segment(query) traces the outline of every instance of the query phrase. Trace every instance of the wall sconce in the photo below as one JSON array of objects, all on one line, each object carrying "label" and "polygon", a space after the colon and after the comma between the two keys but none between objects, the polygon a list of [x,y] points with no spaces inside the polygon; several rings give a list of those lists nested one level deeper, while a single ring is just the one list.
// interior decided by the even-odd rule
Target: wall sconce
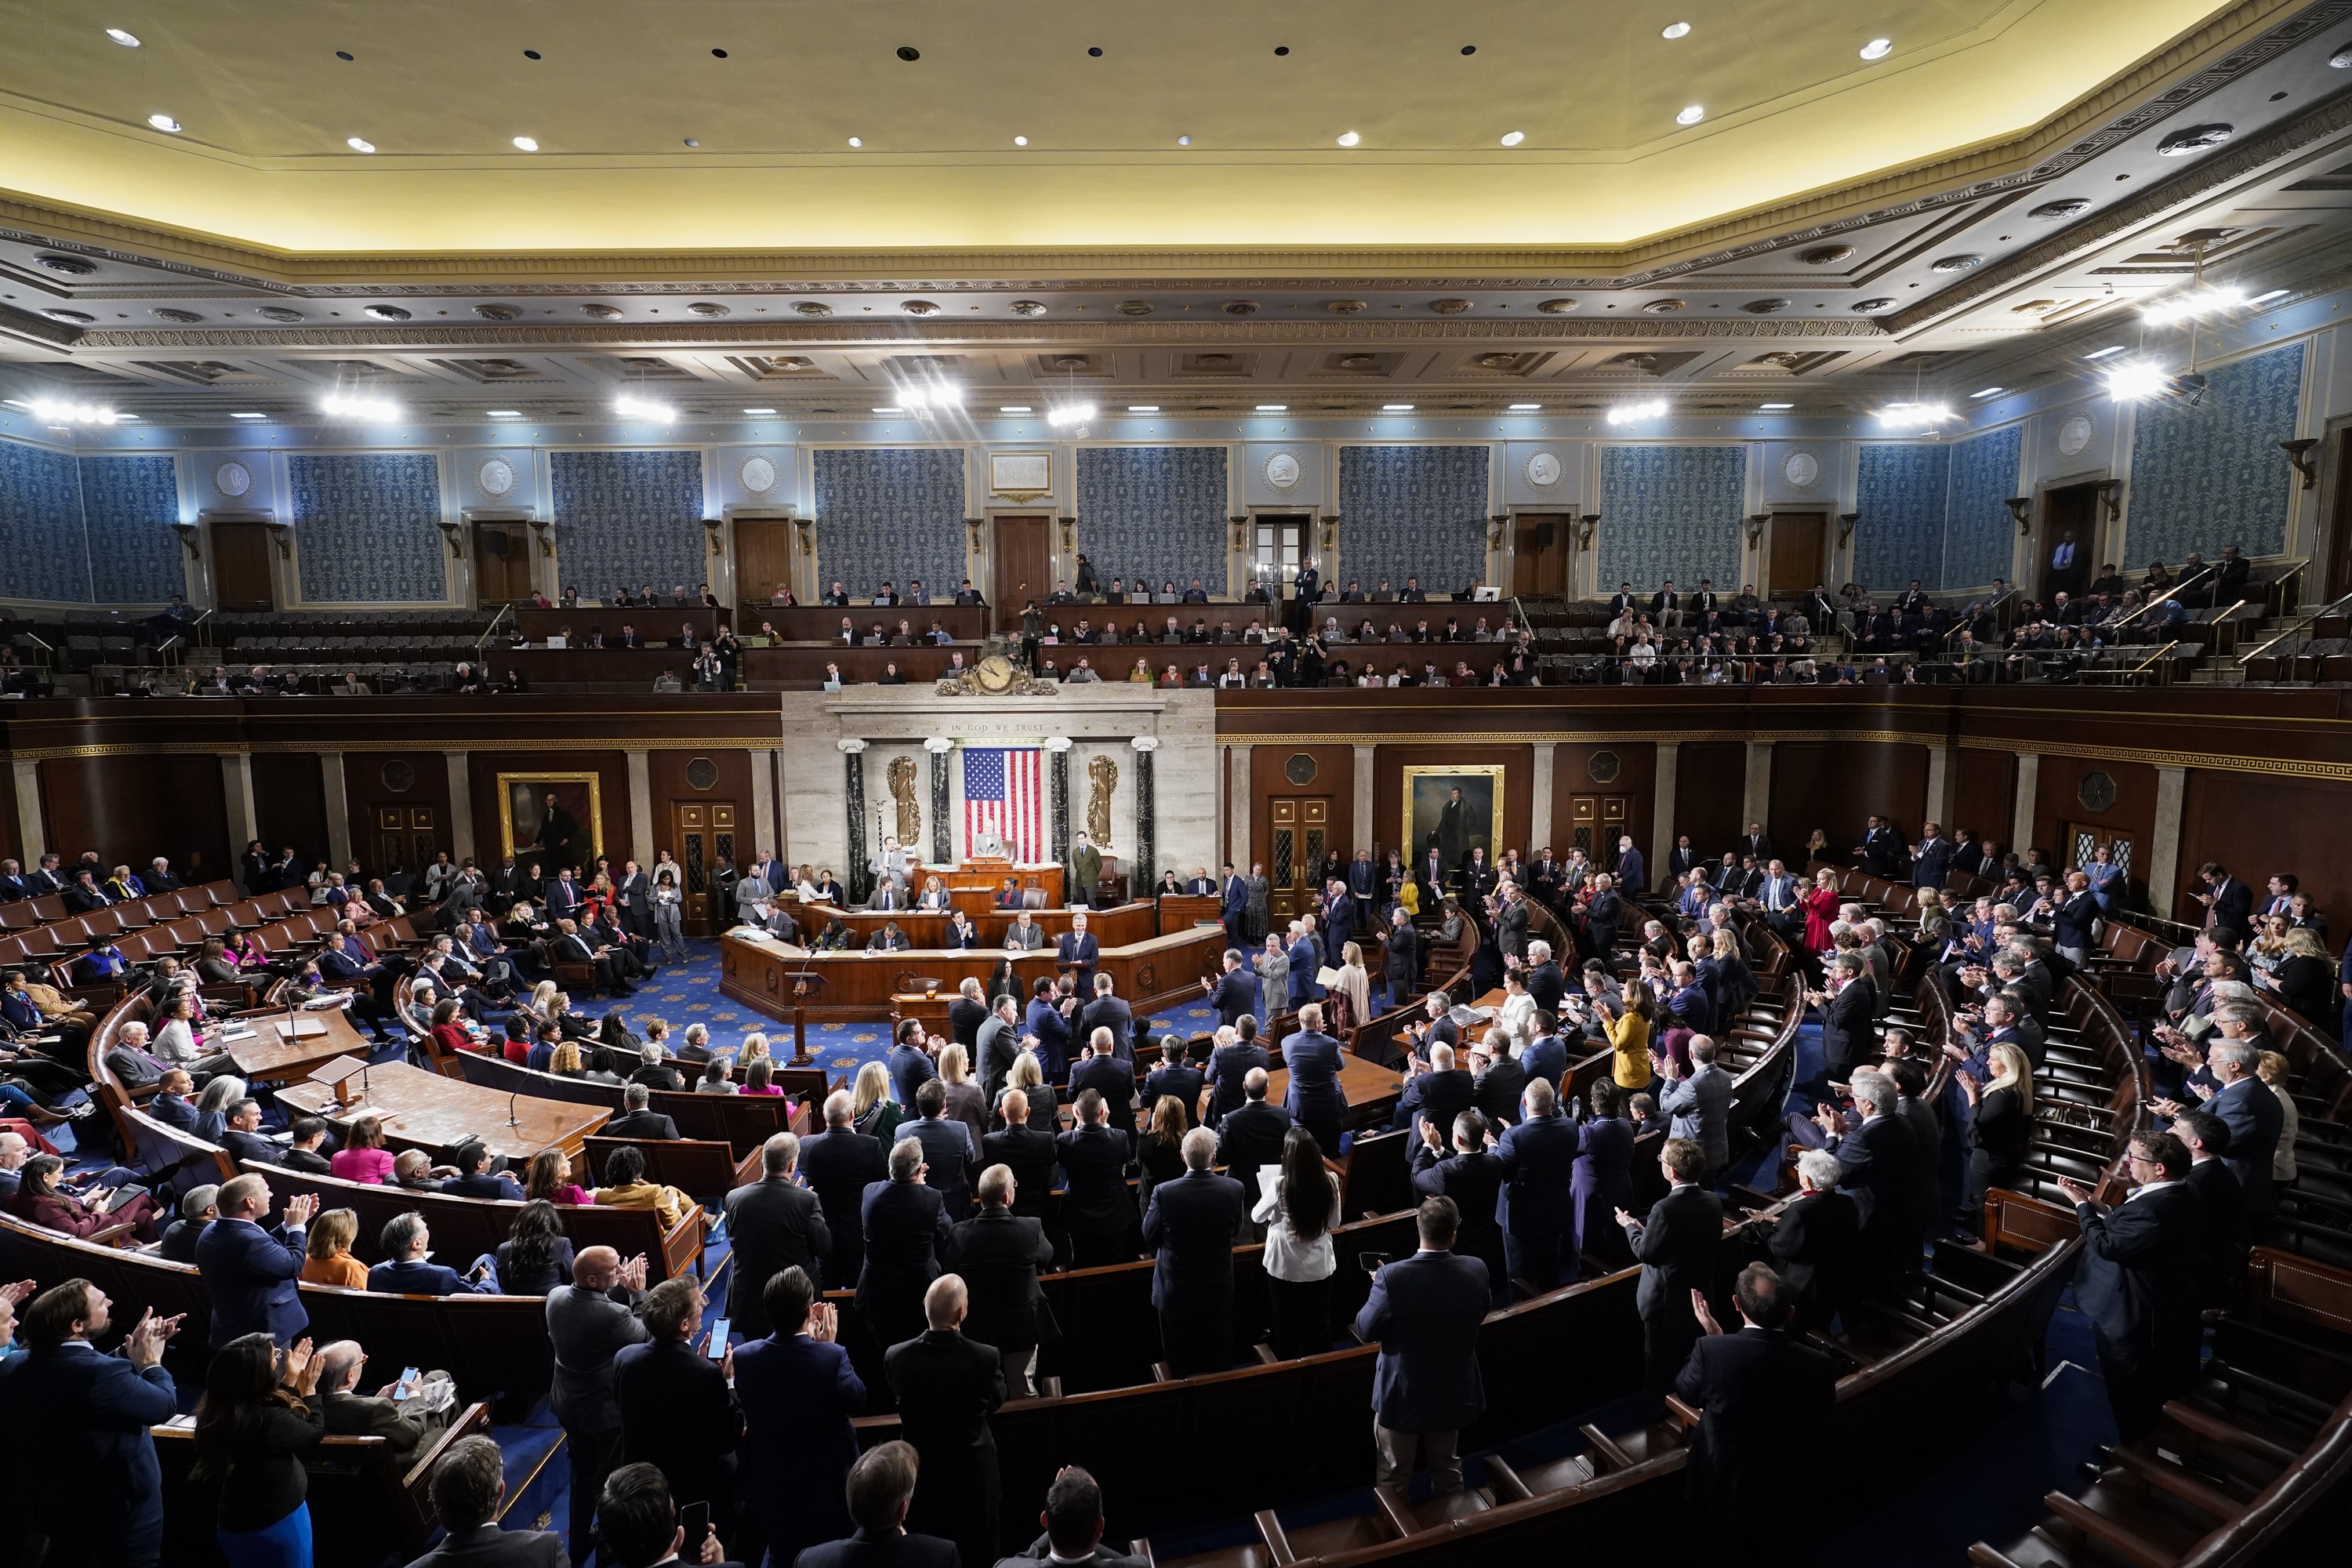
[{"label": "wall sconce", "polygon": [[1251,520],[1249,516],[1245,514],[1230,517],[1229,521],[1234,524],[1234,533],[1233,551],[1239,552],[1246,548],[1246,531]]},{"label": "wall sconce", "polygon": [[1754,549],[1759,546],[1766,526],[1769,520],[1769,514],[1755,514],[1747,521],[1746,537],[1748,548]]},{"label": "wall sconce", "polygon": [[2095,488],[2106,514],[2106,521],[2112,523],[2119,520],[2122,509],[2120,498],[2123,483],[2122,479],[2110,478],[2097,482]]},{"label": "wall sconce", "polygon": [[2021,536],[2030,533],[2032,528],[2030,514],[2033,498],[2030,496],[2006,498],[2002,503],[2010,510]]},{"label": "wall sconce", "polygon": [[1592,548],[1596,526],[1601,520],[1601,514],[1581,514],[1576,521],[1575,531],[1575,548],[1580,552]]},{"label": "wall sconce", "polygon": [[1490,531],[1488,544],[1491,550],[1498,550],[1502,548],[1506,532],[1511,521],[1510,513],[1492,515],[1489,520]]},{"label": "wall sconce", "polygon": [[705,519],[703,522],[708,543],[708,553],[714,558],[722,557],[724,552],[721,536],[722,523],[720,520]]},{"label": "wall sconce", "polygon": [[2315,438],[2299,438],[2278,442],[2279,448],[2287,455],[2291,463],[2303,479],[2302,489],[2311,489],[2316,487],[2318,480],[2316,466],[2310,460],[2309,452],[2320,443]]},{"label": "wall sconce", "polygon": [[1838,546],[1843,549],[1850,541],[1860,514],[1856,512],[1845,512],[1839,515],[1840,530],[1838,539]]},{"label": "wall sconce", "polygon": [[813,542],[814,519],[794,519],[793,523],[798,532],[801,551],[804,558],[813,556],[814,551]]},{"label": "wall sconce", "polygon": [[551,559],[554,553],[551,537],[551,525],[549,520],[532,518],[525,520],[539,545],[540,555],[544,559]]},{"label": "wall sconce", "polygon": [[1321,552],[1327,564],[1337,552],[1337,525],[1339,520],[1338,514],[1321,514],[1322,532]]},{"label": "wall sconce", "polygon": [[201,531],[198,524],[191,522],[174,522],[173,526],[191,561],[201,562],[202,558],[200,544]]},{"label": "wall sconce", "polygon": [[265,525],[269,529],[282,560],[290,560],[290,547],[293,532],[291,525],[282,522],[271,522]]},{"label": "wall sconce", "polygon": [[1075,552],[1075,527],[1077,520],[1073,516],[1057,516],[1056,521],[1060,526],[1062,537],[1062,552],[1066,555]]},{"label": "wall sconce", "polygon": [[455,521],[441,520],[438,524],[449,547],[453,559],[461,561],[465,558],[462,544],[462,525]]},{"label": "wall sconce", "polygon": [[982,550],[982,533],[985,520],[978,517],[965,520],[969,534],[971,551],[977,555]]}]

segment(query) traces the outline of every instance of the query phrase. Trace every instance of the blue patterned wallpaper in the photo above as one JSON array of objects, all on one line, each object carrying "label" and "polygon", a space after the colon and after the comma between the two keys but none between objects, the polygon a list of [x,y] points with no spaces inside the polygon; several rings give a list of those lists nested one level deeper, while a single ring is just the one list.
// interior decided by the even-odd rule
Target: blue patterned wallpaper
[{"label": "blue patterned wallpaper", "polygon": [[163,603],[174,593],[185,593],[184,552],[173,526],[180,517],[174,458],[168,455],[86,456],[79,459],[83,510],[93,583],[93,597],[97,603]]},{"label": "blue patterned wallpaper", "polygon": [[1743,535],[1747,448],[1737,446],[1605,445],[1601,450],[1601,492],[1598,569],[1601,593],[1613,594],[1619,582],[1631,581],[1643,593],[1654,591],[1664,578],[1673,577],[1679,592],[1695,588],[1701,579],[1711,578],[1720,592],[1738,592]]},{"label": "blue patterned wallpaper", "polygon": [[903,594],[910,579],[920,579],[934,599],[951,598],[965,572],[965,456],[961,448],[826,448],[814,454],[818,582],[823,588],[839,578],[854,599],[867,600],[886,579]]},{"label": "blue patterned wallpaper", "polygon": [[1080,447],[1076,456],[1077,547],[1087,552],[1099,580],[1142,577],[1154,589],[1171,579],[1181,593],[1197,577],[1212,595],[1223,595],[1226,582],[1227,449],[1221,446]]},{"label": "blue patterned wallpaper", "polygon": [[0,576],[0,595],[12,599],[86,603],[89,600],[90,569],[82,521],[79,475],[72,455],[13,441],[0,441],[0,560],[7,563]]},{"label": "blue patterned wallpaper", "polygon": [[1370,593],[1384,579],[1401,590],[1408,575],[1419,575],[1423,591],[1433,596],[1484,582],[1489,495],[1489,448],[1483,445],[1461,446],[1342,446],[1339,473],[1339,551],[1337,563],[1324,563],[1327,577],[1359,580]]},{"label": "blue patterned wallpaper", "polygon": [[552,509],[561,584],[577,588],[583,598],[608,598],[618,585],[635,592],[648,583],[665,596],[682,584],[689,591],[708,578],[702,455],[694,449],[557,451],[551,454]]},{"label": "blue patterned wallpaper", "polygon": [[1916,577],[1930,590],[1940,588],[1949,448],[1939,443],[1867,443],[1861,446],[1855,509],[1859,515],[1853,536],[1850,577],[1874,595],[1896,595]]},{"label": "blue patterned wallpaper", "polygon": [[2305,346],[2299,342],[2211,368],[2207,392],[2198,406],[2146,403],[2137,411],[2126,503],[2126,537],[2130,564],[2139,567],[2157,558],[2175,565],[2192,549],[2213,560],[2223,543],[2237,542],[2252,557],[2282,552],[2295,477],[2277,442],[2295,437]]},{"label": "blue patterned wallpaper", "polygon": [[428,452],[290,457],[289,499],[295,532],[302,600],[307,604],[442,603],[447,599],[438,457]]},{"label": "blue patterned wallpaper", "polygon": [[2018,527],[2003,500],[2017,494],[2021,470],[2023,426],[2013,425],[1951,444],[1948,494],[1945,518],[1941,586],[1950,591],[1988,586],[1995,577],[2009,577]]}]

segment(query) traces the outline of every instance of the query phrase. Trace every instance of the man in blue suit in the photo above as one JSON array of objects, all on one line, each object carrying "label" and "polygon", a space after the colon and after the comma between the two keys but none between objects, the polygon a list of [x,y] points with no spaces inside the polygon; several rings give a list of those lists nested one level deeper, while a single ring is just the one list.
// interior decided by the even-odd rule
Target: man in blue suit
[{"label": "man in blue suit", "polygon": [[1953,854],[1951,843],[1941,837],[1939,825],[1932,821],[1923,824],[1923,837],[1911,849],[1912,869],[1912,885],[1916,889],[1943,888],[1948,879]]},{"label": "man in blue suit", "polygon": [[924,1184],[927,1169],[921,1145],[910,1136],[897,1142],[888,1152],[888,1179],[869,1184],[863,1197],[861,1215],[865,1256],[853,1302],[881,1344],[888,1347],[919,1336],[924,1331],[923,1298],[952,1237],[951,1224],[940,1192]]},{"label": "man in blue suit", "polygon": [[495,1293],[499,1284],[487,1266],[478,1266],[467,1275],[427,1260],[430,1237],[423,1214],[409,1210],[386,1222],[381,1234],[382,1247],[388,1259],[370,1268],[367,1288],[372,1292],[443,1297],[464,1293]]},{"label": "man in blue suit", "polygon": [[[2227,1124],[2230,1135],[2224,1162],[2239,1179],[2249,1215],[2267,1214],[2273,1207],[2273,1163],[2284,1125],[2284,1110],[2275,1093],[2253,1073],[2260,1058],[2260,1048],[2243,1041],[2222,1038],[2207,1048],[2206,1068],[2223,1087],[2209,1094],[2203,1109]],[[2169,1099],[2154,1104],[2159,1113],[2168,1118],[2178,1117],[2185,1108]]]},{"label": "man in blue suit", "polygon": [[1521,1051],[1518,1063],[1529,1079],[1541,1079],[1549,1084],[1556,1096],[1568,1071],[1568,1056],[1565,1043],[1557,1033],[1557,1021],[1553,1015],[1539,1009],[1534,1016],[1535,1037]]},{"label": "man in blue suit", "polygon": [[1614,864],[1611,868],[1617,885],[1626,895],[1638,895],[1645,889],[1645,867],[1643,858],[1630,835],[1621,835]]},{"label": "man in blue suit", "polygon": [[1076,994],[1081,997],[1092,996],[1096,965],[1099,960],[1099,942],[1087,929],[1088,916],[1081,910],[1072,913],[1072,930],[1058,937],[1056,946],[1058,963],[1066,968],[1073,977]]},{"label": "man in blue suit", "polygon": [[1496,1214],[1511,1278],[1527,1280],[1539,1291],[1554,1289],[1560,1279],[1562,1234],[1571,1231],[1570,1188],[1580,1141],[1576,1126],[1559,1112],[1553,1086],[1543,1078],[1531,1076],[1523,1096],[1524,1120],[1505,1131],[1495,1151],[1503,1167],[1505,1184],[1498,1197]]},{"label": "man in blue suit", "polygon": [[1229,862],[1223,866],[1221,920],[1230,942],[1238,946],[1246,940],[1247,886],[1245,880],[1237,875],[1234,865]]},{"label": "man in blue suit", "polygon": [[938,1076],[935,1063],[926,1049],[926,1033],[919,1021],[907,1018],[898,1027],[897,1043],[886,1057],[886,1066],[898,1100],[902,1107],[911,1110],[922,1083]]},{"label": "man in blue suit", "polygon": [[1339,1040],[1322,1033],[1323,1016],[1319,1004],[1309,1002],[1298,1008],[1299,1032],[1282,1040],[1283,1059],[1290,1076],[1284,1107],[1315,1137],[1326,1158],[1338,1159],[1347,1100],[1339,1081],[1343,1054]]},{"label": "man in blue suit", "polygon": [[1323,966],[1323,953],[1315,934],[1304,921],[1294,922],[1291,942],[1286,952],[1289,964],[1289,1002],[1293,1010],[1297,1011],[1323,994],[1315,978],[1318,970]]},{"label": "man in blue suit", "polygon": [[1459,1216],[1458,1246],[1465,1256],[1475,1258],[1486,1266],[1496,1307],[1508,1305],[1507,1261],[1496,1216],[1505,1168],[1493,1149],[1489,1122],[1481,1112],[1475,1110],[1462,1111],[1452,1122],[1450,1149],[1438,1123],[1424,1120],[1418,1129],[1420,1140],[1409,1150],[1412,1188],[1423,1196],[1444,1196],[1455,1204]]},{"label": "man in blue suit", "polygon": [[[1214,1127],[1245,1102],[1245,1079],[1252,1069],[1265,1070],[1270,1064],[1269,1053],[1253,1039],[1244,1040],[1238,1028],[1229,1026],[1219,1028],[1206,1074],[1213,1091],[1206,1123]],[[1229,959],[1238,956],[1229,952]]]},{"label": "man in blue suit", "polygon": [[1124,1133],[1134,1131],[1136,1084],[1131,1065],[1118,1057],[1111,1031],[1107,1026],[1093,1029],[1080,1058],[1071,1068],[1068,1088],[1072,1099],[1091,1089],[1102,1097],[1108,1112],[1109,1125]]},{"label": "man in blue suit", "polygon": [[100,1354],[89,1342],[109,1328],[109,1298],[88,1280],[71,1279],[34,1297],[20,1325],[30,1350],[0,1364],[0,1428],[19,1436],[13,1458],[14,1520],[0,1522],[0,1552],[17,1562],[39,1555],[32,1538],[47,1537],[48,1563],[110,1568],[152,1568],[160,1559],[163,1518],[161,1475],[150,1427],[176,1415],[174,1381],[159,1362],[180,1321],[143,1313],[117,1356]]},{"label": "man in blue suit", "polygon": [[1341,967],[1343,948],[1351,940],[1356,920],[1356,906],[1344,881],[1334,879],[1328,888],[1324,906],[1324,948],[1326,961],[1330,968]]},{"label": "man in blue suit", "polygon": [[1186,1169],[1181,1177],[1156,1184],[1142,1221],[1142,1240],[1156,1252],[1151,1300],[1160,1316],[1163,1347],[1171,1370],[1180,1377],[1227,1370],[1231,1366],[1234,1329],[1233,1241],[1250,1208],[1241,1182],[1212,1172],[1218,1137],[1205,1127],[1186,1132],[1180,1148]]},{"label": "man in blue suit", "polygon": [[222,1184],[217,1194],[218,1218],[205,1229],[196,1247],[196,1263],[212,1299],[211,1346],[216,1350],[242,1335],[267,1330],[281,1347],[289,1346],[309,1323],[295,1285],[306,1257],[303,1229],[318,1206],[315,1194],[299,1194],[287,1201],[280,1226],[266,1229],[260,1222],[271,1207],[271,1194],[265,1177],[249,1172]]},{"label": "man in blue suit", "polygon": [[1203,978],[1202,990],[1216,1009],[1222,1024],[1233,1026],[1243,1016],[1264,1018],[1260,982],[1237,948],[1228,948],[1223,956],[1223,973],[1214,983]]},{"label": "man in blue suit", "polygon": [[1040,1067],[1048,1084],[1062,1081],[1070,1055],[1071,1038],[1069,1025],[1055,1005],[1054,982],[1042,976],[1036,983],[1024,1019],[1024,1031],[1036,1038]]},{"label": "man in blue suit", "polygon": [[1384,1265],[1375,1273],[1367,1302],[1354,1322],[1359,1339],[1380,1345],[1373,1395],[1377,1482],[1409,1485],[1417,1451],[1426,1457],[1433,1494],[1459,1492],[1464,1484],[1457,1446],[1459,1430],[1484,1412],[1484,1398],[1476,1352],[1478,1329],[1489,1306],[1490,1286],[1485,1263],[1453,1253],[1460,1216],[1453,1201],[1438,1195],[1423,1200],[1416,1215],[1421,1247],[1412,1257]]}]

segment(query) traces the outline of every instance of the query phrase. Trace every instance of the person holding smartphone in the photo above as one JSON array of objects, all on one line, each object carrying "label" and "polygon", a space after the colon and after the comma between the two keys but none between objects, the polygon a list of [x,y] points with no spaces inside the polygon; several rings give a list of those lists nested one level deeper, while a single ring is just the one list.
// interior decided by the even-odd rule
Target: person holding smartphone
[{"label": "person holding smartphone", "polygon": [[622,1348],[614,1358],[615,1396],[621,1415],[624,1464],[650,1463],[660,1469],[679,1509],[707,1505],[707,1521],[723,1541],[734,1538],[736,1451],[745,1430],[743,1413],[733,1393],[734,1357],[722,1338],[700,1333],[707,1301],[695,1280],[682,1278],[664,1281],[648,1293],[638,1315],[649,1335],[648,1342]]}]

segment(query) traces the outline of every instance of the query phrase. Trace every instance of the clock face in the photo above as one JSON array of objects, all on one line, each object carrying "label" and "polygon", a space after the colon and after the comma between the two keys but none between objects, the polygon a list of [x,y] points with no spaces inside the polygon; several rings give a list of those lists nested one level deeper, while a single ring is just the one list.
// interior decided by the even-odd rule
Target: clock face
[{"label": "clock face", "polygon": [[2071,458],[2081,454],[2089,445],[2095,433],[2095,426],[2091,417],[2083,414],[2075,414],[2063,422],[2057,435],[2057,447],[2062,455]]},{"label": "clock face", "polygon": [[740,466],[740,476],[746,490],[754,494],[764,494],[773,488],[777,480],[777,471],[772,460],[765,457],[755,456],[748,459]]},{"label": "clock face", "polygon": [[215,470],[215,481],[221,495],[233,498],[245,496],[252,488],[252,477],[249,470],[241,463],[232,461],[221,464]]},{"label": "clock face", "polygon": [[982,689],[990,691],[1002,691],[1009,689],[1015,682],[1016,673],[1009,658],[1000,655],[993,655],[982,659],[977,667],[975,674],[976,682]]},{"label": "clock face", "polygon": [[1560,479],[1563,466],[1557,455],[1549,451],[1538,451],[1530,456],[1526,464],[1526,476],[1530,485],[1539,488],[1549,488]]},{"label": "clock face", "polygon": [[1286,491],[1296,487],[1300,480],[1302,470],[1300,461],[1294,453],[1286,450],[1274,453],[1267,460],[1265,467],[1265,475],[1269,485],[1277,490]]},{"label": "clock face", "polygon": [[516,480],[516,472],[509,462],[501,458],[490,458],[481,465],[478,477],[483,493],[495,497],[505,496],[513,489]]}]

